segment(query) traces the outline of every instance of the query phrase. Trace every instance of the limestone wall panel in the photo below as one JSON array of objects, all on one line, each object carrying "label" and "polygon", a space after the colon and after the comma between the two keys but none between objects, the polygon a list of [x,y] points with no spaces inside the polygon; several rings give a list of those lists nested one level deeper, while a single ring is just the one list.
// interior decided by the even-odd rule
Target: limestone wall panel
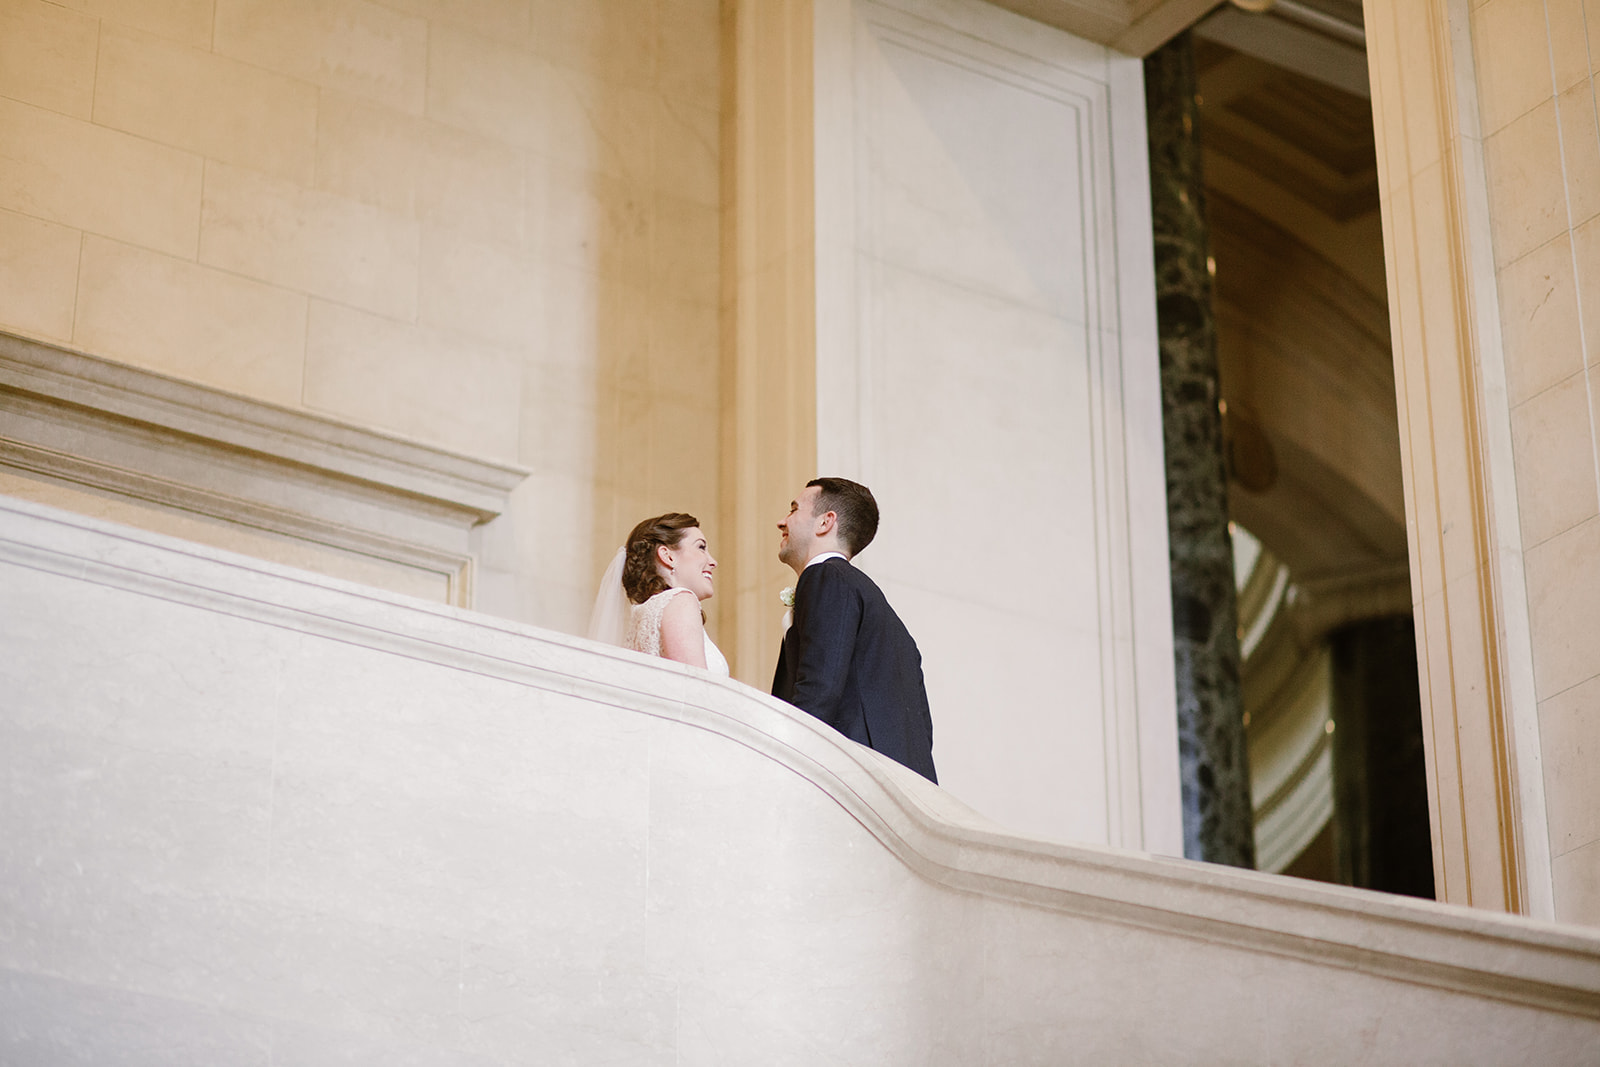
[{"label": "limestone wall panel", "polygon": [[1564,176],[1570,221],[1575,224],[1592,219],[1600,212],[1600,136],[1594,94],[1595,88],[1590,79],[1585,80],[1562,92],[1558,98],[1557,111],[1561,134]]},{"label": "limestone wall panel", "polygon": [[440,23],[464,27],[506,42],[526,42],[532,29],[529,4],[524,0],[385,0],[386,7],[426,19],[432,24]]},{"label": "limestone wall panel", "polygon": [[17,0],[0,11],[0,95],[86,120],[92,108],[96,59],[97,21],[43,0]]},{"label": "limestone wall panel", "polygon": [[719,31],[720,7],[718,0],[681,0],[671,8],[671,17],[660,20],[658,28],[659,52],[657,67],[658,84],[664,97],[690,106],[713,111],[719,110],[722,102],[721,82],[715,75],[720,68],[718,52],[721,46],[721,35]]},{"label": "limestone wall panel", "polygon": [[685,300],[709,309],[716,306],[720,285],[720,246],[717,237],[718,212],[716,208],[683,200],[664,194],[654,196],[650,240],[650,275],[652,279],[673,279],[675,292]]},{"label": "limestone wall panel", "polygon": [[[618,85],[643,89],[655,86],[662,43],[657,35],[661,27],[675,19],[676,4],[669,7],[650,0],[612,0],[606,3],[574,4],[556,0],[532,0],[533,17],[539,30],[530,42],[533,49],[551,61],[576,70],[583,70]],[[699,14],[698,27],[705,28],[705,0],[692,0],[689,9]]]},{"label": "limestone wall panel", "polygon": [[171,375],[282,404],[296,405],[301,402],[308,300],[298,293],[127,244],[91,236],[84,239],[74,343],[90,351]]},{"label": "limestone wall panel", "polygon": [[140,33],[107,26],[101,29],[94,118],[97,123],[227,163],[255,169],[301,185],[311,184],[317,128],[317,91],[315,86],[241,62]]},{"label": "limestone wall panel", "polygon": [[1600,908],[1595,905],[1600,899],[1600,841],[1594,841],[1563,853],[1554,859],[1553,868],[1556,894],[1564,915],[1573,922],[1600,927]]},{"label": "limestone wall panel", "polygon": [[1583,371],[1583,332],[1579,325],[1572,236],[1563,235],[1507,266],[1499,274],[1500,295],[1508,310],[1501,323],[1507,358],[1508,399],[1515,406]]},{"label": "limestone wall panel", "polygon": [[233,57],[310,83],[350,93],[413,113],[422,113],[426,87],[429,39],[427,22],[366,0],[216,0],[213,48],[218,54]]},{"label": "limestone wall panel", "polygon": [[215,0],[63,0],[60,6],[100,19],[106,24],[115,24],[142,30],[194,47],[210,47],[213,32]]},{"label": "limestone wall panel", "polygon": [[1594,444],[1590,437],[1590,403],[1584,374],[1579,373],[1544,391],[1512,411],[1513,442],[1516,451],[1521,524],[1525,543],[1532,547],[1599,514],[1594,463]]},{"label": "limestone wall panel", "polygon": [[[444,26],[431,35],[428,52],[426,114],[431,118],[526,148],[549,151],[550,102],[556,97],[555,77],[548,62],[519,48]],[[540,102],[538,107],[527,106],[531,100]]]},{"label": "limestone wall panel", "polygon": [[198,234],[202,160],[193,154],[15,101],[0,98],[0,141],[8,147],[0,162],[0,205],[40,218],[180,256],[194,256]]},{"label": "limestone wall panel", "polygon": [[1484,144],[1496,265],[1502,267],[1543,245],[1569,228],[1561,140],[1555,101],[1547,98],[1543,103],[1509,121],[1502,129],[1486,137]]},{"label": "limestone wall panel", "polygon": [[652,128],[652,185],[659,193],[715,209],[720,203],[719,140],[720,112],[716,109],[687,104],[662,96],[656,104],[657,115]]},{"label": "limestone wall panel", "polygon": [[1528,550],[1528,564],[1531,613],[1535,643],[1533,660],[1540,698],[1552,697],[1596,675],[1594,650],[1600,647],[1600,598],[1593,594],[1600,585],[1600,518],[1593,518]]},{"label": "limestone wall panel", "polygon": [[347,199],[275,179],[256,172],[209,161],[207,168],[199,253],[201,263],[408,322],[416,317],[420,229],[414,222]]},{"label": "limestone wall panel", "polygon": [[425,226],[421,234],[419,303],[416,320],[421,324],[490,343],[508,346],[527,346],[535,336],[543,302],[538,261],[516,245],[466,239],[457,231]]},{"label": "limestone wall panel", "polygon": [[364,203],[406,217],[415,215],[417,181],[425,135],[423,122],[406,113],[339,92],[325,91],[319,93],[317,141],[314,188]]},{"label": "limestone wall panel", "polygon": [[1600,839],[1600,785],[1593,774],[1594,738],[1600,731],[1600,678],[1591,678],[1541,702],[1541,719],[1547,743],[1546,773],[1554,792],[1571,800],[1551,809],[1550,830],[1553,849],[1561,853]]},{"label": "limestone wall panel", "polygon": [[481,137],[432,122],[423,128],[416,177],[415,213],[419,221],[483,239],[519,244],[525,240],[524,154],[500,139]]},{"label": "limestone wall panel", "polygon": [[1589,323],[1600,323],[1600,287],[1595,281],[1600,275],[1600,217],[1577,225],[1572,232],[1573,262],[1578,284],[1578,305],[1580,318],[1575,321],[1585,324],[1579,349],[1589,374],[1593,375],[1600,364],[1600,331],[1586,328]]},{"label": "limestone wall panel", "polygon": [[[1488,0],[1472,14],[1474,38],[1494,42],[1492,47],[1478,49],[1477,71],[1480,94],[1482,130],[1485,136],[1494,134],[1550,96],[1551,47],[1545,20],[1545,0]],[[1529,77],[1530,72],[1545,71],[1545,78]]]},{"label": "limestone wall panel", "polygon": [[78,230],[15,212],[0,210],[0,291],[0,318],[24,334],[63,342],[71,339],[77,290],[78,261],[84,235]]},{"label": "limestone wall panel", "polygon": [[522,366],[515,350],[489,344],[453,332],[398,321],[325,301],[313,300],[306,332],[306,406],[471,454],[501,459],[516,459]]}]

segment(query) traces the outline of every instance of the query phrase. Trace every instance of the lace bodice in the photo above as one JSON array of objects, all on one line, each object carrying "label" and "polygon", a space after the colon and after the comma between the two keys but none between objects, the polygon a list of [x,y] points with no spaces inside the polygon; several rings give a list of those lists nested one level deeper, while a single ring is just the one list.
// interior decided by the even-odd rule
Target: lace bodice
[{"label": "lace bodice", "polygon": [[[661,656],[661,624],[667,605],[675,594],[695,595],[691,590],[683,588],[671,588],[653,596],[643,603],[632,607],[626,639],[626,647],[654,656]],[[728,663],[707,634],[704,634],[706,670],[725,677],[730,674]]]}]

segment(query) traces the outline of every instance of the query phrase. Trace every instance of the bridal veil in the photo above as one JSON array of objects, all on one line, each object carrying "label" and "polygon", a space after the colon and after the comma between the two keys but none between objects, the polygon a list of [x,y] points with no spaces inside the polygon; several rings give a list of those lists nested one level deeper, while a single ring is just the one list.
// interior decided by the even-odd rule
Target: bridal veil
[{"label": "bridal veil", "polygon": [[625,648],[627,628],[632,606],[623,588],[622,575],[626,551],[625,547],[618,550],[601,578],[590,620],[588,634],[590,638]]}]

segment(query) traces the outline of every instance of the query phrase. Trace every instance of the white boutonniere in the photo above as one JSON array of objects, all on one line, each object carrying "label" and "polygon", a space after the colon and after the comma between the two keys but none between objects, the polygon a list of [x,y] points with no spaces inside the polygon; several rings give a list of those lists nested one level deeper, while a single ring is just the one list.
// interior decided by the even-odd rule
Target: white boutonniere
[{"label": "white boutonniere", "polygon": [[782,621],[782,629],[785,633],[793,623],[793,607],[795,603],[795,589],[791,586],[781,590],[779,594],[780,603],[784,605],[785,609]]}]

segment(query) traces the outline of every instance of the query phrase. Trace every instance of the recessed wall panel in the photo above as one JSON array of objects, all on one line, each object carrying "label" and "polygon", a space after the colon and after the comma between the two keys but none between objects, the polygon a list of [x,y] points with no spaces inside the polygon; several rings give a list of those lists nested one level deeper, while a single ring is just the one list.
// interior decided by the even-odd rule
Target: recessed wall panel
[{"label": "recessed wall panel", "polygon": [[[893,594],[923,653],[935,725],[935,758],[944,787],[1004,825],[1057,838],[1166,850],[1176,841],[1176,746],[1169,618],[1133,605],[1166,602],[1165,538],[1134,531],[1133,515],[1164,515],[1161,450],[1149,258],[1127,254],[1150,241],[1141,85],[1136,62],[980,3],[858,2],[851,5],[849,83],[818,81],[818,158],[850,169],[852,182],[819,184],[818,367],[819,467],[868,483],[884,511],[878,540],[857,561]],[[845,48],[839,32],[819,40],[818,50]]]}]

